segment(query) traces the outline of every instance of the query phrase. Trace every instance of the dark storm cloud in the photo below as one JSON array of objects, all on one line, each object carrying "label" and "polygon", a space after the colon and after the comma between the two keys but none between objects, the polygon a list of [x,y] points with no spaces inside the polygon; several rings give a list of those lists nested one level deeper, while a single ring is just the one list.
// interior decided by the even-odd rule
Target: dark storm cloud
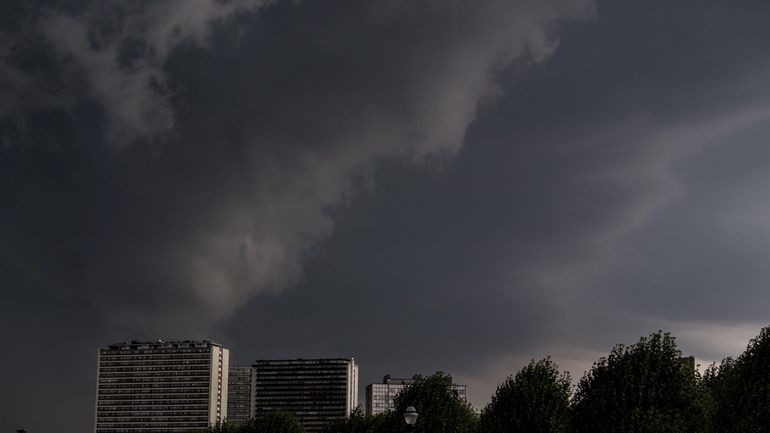
[{"label": "dark storm cloud", "polygon": [[236,314],[228,329],[234,346],[247,347],[242,361],[258,356],[357,353],[362,364],[362,384],[386,373],[409,374],[444,368],[471,382],[471,397],[477,404],[486,400],[499,382],[533,356],[553,355],[577,376],[615,343],[631,341],[660,327],[679,334],[683,350],[707,361],[737,353],[762,324],[766,306],[765,233],[764,206],[759,198],[765,189],[768,98],[767,7],[755,2],[737,8],[712,2],[694,4],[652,3],[637,7],[600,2],[595,22],[569,24],[561,33],[560,49],[542,65],[507,69],[500,100],[481,111],[459,156],[440,174],[385,164],[377,173],[377,190],[335,213],[335,234],[308,267],[307,283],[279,297],[259,296]]},{"label": "dark storm cloud", "polygon": [[[487,2],[476,5],[391,3],[388,7],[359,3],[280,3],[259,11],[262,2],[222,3],[201,0],[193,5],[183,2],[144,3],[124,2],[113,8],[94,3],[73,14],[50,9],[35,22],[35,32],[28,33],[48,49],[38,56],[59,61],[50,67],[65,84],[80,83],[83,91],[74,103],[48,115],[72,136],[70,142],[30,131],[29,123],[38,112],[7,115],[23,117],[21,131],[12,129],[4,136],[9,171],[54,151],[73,163],[51,171],[16,172],[23,184],[9,187],[8,196],[25,197],[35,193],[63,196],[74,194],[72,205],[47,203],[62,227],[52,230],[38,248],[49,249],[54,262],[65,256],[76,262],[53,277],[113,314],[118,322],[188,321],[205,327],[200,318],[221,318],[257,290],[282,288],[301,278],[301,253],[330,232],[333,223],[323,209],[341,202],[350,192],[352,176],[365,176],[374,160],[389,155],[418,158],[455,153],[480,101],[494,94],[495,72],[519,56],[539,60],[548,54],[557,40],[546,23],[586,12],[581,2]],[[29,207],[9,214],[17,225],[14,234],[24,240],[37,227],[22,215]],[[66,122],[93,122],[95,128],[73,129]],[[62,233],[68,236],[52,248],[44,242]],[[22,69],[11,63],[7,76],[14,78]],[[99,131],[98,137],[81,137],[90,129]],[[25,181],[41,191],[24,191]],[[49,104],[37,111],[57,109]]]},{"label": "dark storm cloud", "polygon": [[[257,293],[277,293],[302,281],[305,253],[331,234],[334,222],[329,210],[371,187],[374,164],[388,158],[429,166],[457,153],[480,104],[499,96],[498,74],[514,61],[524,64],[544,61],[558,44],[557,30],[561,21],[591,16],[587,1],[387,2],[222,2],[204,0],[151,2],[39,2],[10,8],[2,27],[0,196],[4,338],[29,354],[38,354],[40,361],[4,360],[3,365],[35,369],[35,387],[52,384],[44,399],[64,402],[51,407],[58,431],[81,431],[88,426],[91,387],[74,379],[90,376],[94,348],[112,339],[210,336],[214,325]],[[22,374],[4,379],[2,428],[13,428],[16,421],[44,431],[47,421],[33,418],[36,397]],[[45,370],[42,359],[63,355],[58,370]]]},{"label": "dark storm cloud", "polygon": [[766,117],[736,130],[710,137],[702,151],[678,161],[676,169],[679,190],[676,201],[659,213],[653,221],[629,239],[621,256],[616,258],[617,268],[603,284],[618,287],[613,293],[614,301],[628,309],[668,320],[703,320],[704,316],[716,321],[760,323],[766,319],[766,308],[770,300],[767,289],[770,276],[765,265],[768,255],[768,232],[766,195],[768,184],[770,122]]}]

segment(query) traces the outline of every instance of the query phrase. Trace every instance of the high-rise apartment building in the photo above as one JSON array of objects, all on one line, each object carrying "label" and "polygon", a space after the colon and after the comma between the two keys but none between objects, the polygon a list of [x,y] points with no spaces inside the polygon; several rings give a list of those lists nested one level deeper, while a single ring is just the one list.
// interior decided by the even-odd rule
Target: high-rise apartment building
[{"label": "high-rise apartment building", "polygon": [[358,368],[353,358],[330,359],[257,360],[253,366],[252,413],[256,417],[274,411],[289,412],[295,414],[306,432],[310,433],[319,431],[328,424],[345,417],[358,406]]},{"label": "high-rise apartment building", "polygon": [[[383,413],[393,409],[393,400],[397,394],[413,383],[416,379],[400,379],[392,378],[387,374],[383,379],[382,383],[377,383],[369,384],[366,388],[366,415],[373,415]],[[467,400],[467,386],[463,385],[453,384],[453,389],[456,390],[460,398],[465,401]]]},{"label": "high-rise apartment building", "polygon": [[134,433],[187,432],[205,428],[227,417],[227,398],[229,351],[217,344],[209,341],[140,342],[134,341],[130,343],[117,343],[98,350],[95,419],[95,433]]},{"label": "high-rise apartment building", "polygon": [[251,410],[251,406],[253,371],[253,367],[231,366],[229,372],[227,421],[231,423],[241,423],[247,421],[252,417]]}]

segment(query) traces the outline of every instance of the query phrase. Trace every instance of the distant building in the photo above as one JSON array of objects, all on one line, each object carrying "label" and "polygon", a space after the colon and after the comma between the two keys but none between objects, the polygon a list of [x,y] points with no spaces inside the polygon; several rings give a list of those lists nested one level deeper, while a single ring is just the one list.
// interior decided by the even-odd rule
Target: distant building
[{"label": "distant building", "polygon": [[[389,375],[385,375],[382,382],[370,384],[366,387],[366,415],[374,415],[386,412],[393,409],[393,400],[397,394],[413,383],[416,379],[401,379],[393,378]],[[462,400],[467,401],[467,386],[463,385],[453,384],[453,388],[457,391],[459,396]]]},{"label": "distant building", "polygon": [[358,368],[353,358],[330,359],[257,360],[253,366],[252,415],[256,417],[272,411],[289,412],[295,414],[306,432],[310,433],[319,431],[330,423],[344,418],[358,406]]},{"label": "distant building", "polygon": [[227,418],[227,397],[229,350],[209,341],[134,342],[128,343],[117,343],[98,350],[95,419],[94,433],[121,433],[188,432],[204,428]]},{"label": "distant building", "polygon": [[227,412],[227,420],[231,423],[241,423],[247,421],[252,417],[251,408],[252,387],[253,375],[253,368],[248,366],[231,366],[229,370]]},{"label": "distant building", "polygon": [[679,359],[682,365],[688,369],[688,371],[692,372],[694,373],[696,369],[696,365],[694,356],[689,356],[687,357],[680,357]]}]

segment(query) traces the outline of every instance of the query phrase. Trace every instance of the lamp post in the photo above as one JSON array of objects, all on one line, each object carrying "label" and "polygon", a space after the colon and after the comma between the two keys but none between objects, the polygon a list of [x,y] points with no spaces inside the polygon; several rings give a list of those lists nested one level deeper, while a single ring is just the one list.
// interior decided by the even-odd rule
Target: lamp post
[{"label": "lamp post", "polygon": [[417,420],[418,414],[414,406],[408,406],[404,414],[404,419],[410,431],[414,431],[415,428],[415,424]]}]

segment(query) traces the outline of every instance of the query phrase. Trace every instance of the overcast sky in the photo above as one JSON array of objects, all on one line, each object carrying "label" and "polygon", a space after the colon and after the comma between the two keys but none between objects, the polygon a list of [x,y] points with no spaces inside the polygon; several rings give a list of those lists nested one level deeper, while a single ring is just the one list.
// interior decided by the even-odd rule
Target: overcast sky
[{"label": "overcast sky", "polygon": [[0,338],[0,431],[83,433],[93,428],[96,348],[123,340],[209,338],[227,345],[236,364],[272,357],[356,357],[362,386],[386,375],[409,376],[443,370],[468,385],[471,402],[480,409],[501,381],[531,359],[550,355],[577,378],[616,343],[630,343],[658,329],[673,331],[682,350],[703,364],[739,353],[767,322],[770,300],[770,8],[768,1],[414,0],[162,0],[158,1],[39,0],[0,3]]}]

